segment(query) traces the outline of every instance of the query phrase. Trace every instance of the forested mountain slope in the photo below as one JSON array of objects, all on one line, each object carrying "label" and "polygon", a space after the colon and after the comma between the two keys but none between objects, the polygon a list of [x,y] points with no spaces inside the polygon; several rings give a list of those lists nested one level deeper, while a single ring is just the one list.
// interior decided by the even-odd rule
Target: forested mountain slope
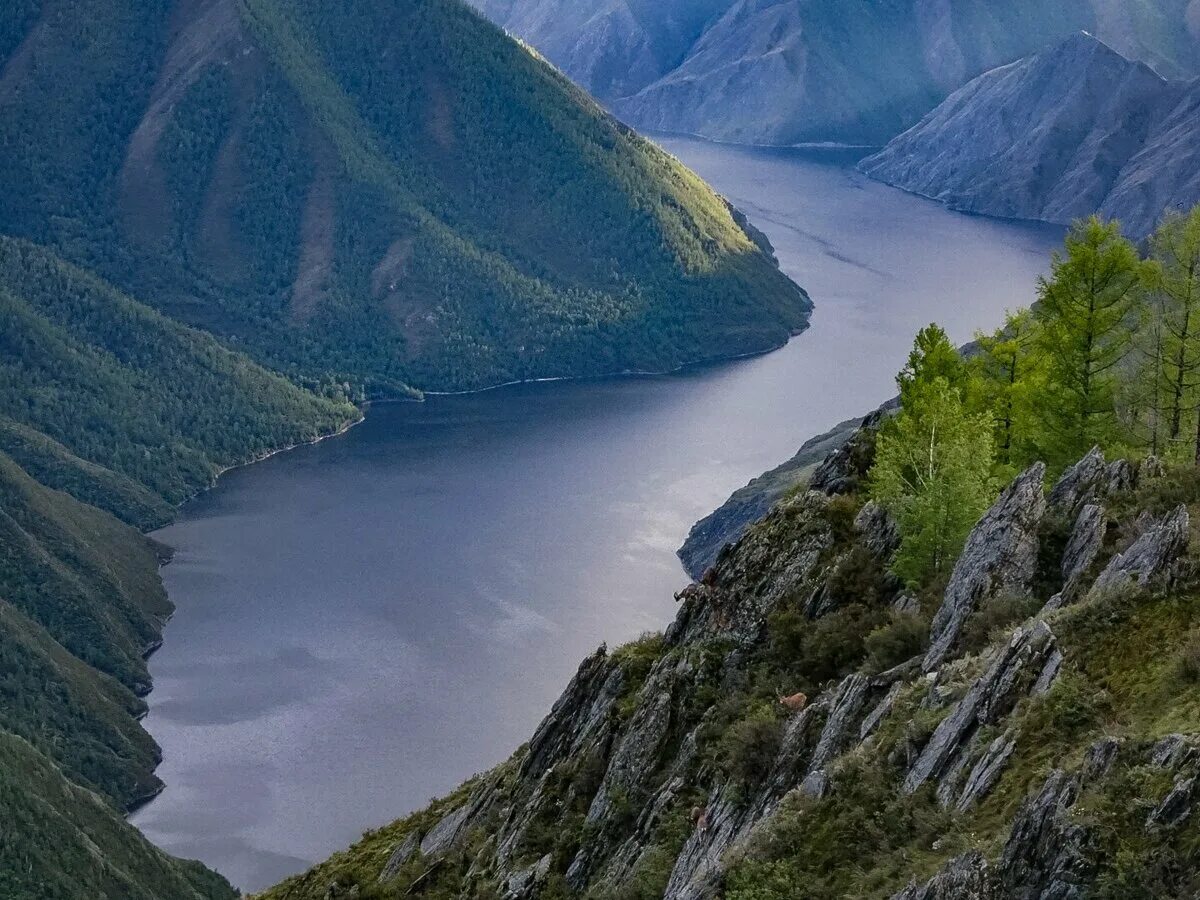
[{"label": "forested mountain slope", "polygon": [[403,0],[397,3],[254,0],[85,0],[66,7],[58,0],[28,0],[0,10],[0,113],[7,125],[0,153],[0,230],[46,244],[170,315],[213,332],[276,368],[318,379],[332,373],[389,394],[404,388],[463,389],[523,378],[672,368],[686,362],[775,347],[806,324],[809,301],[750,240],[722,201],[679,163],[615,122],[550,67],[455,0]]},{"label": "forested mountain slope", "polygon": [[601,3],[580,5],[569,0],[478,0],[485,13],[535,45],[570,76],[610,104],[624,120],[641,129],[691,133],[719,140],[783,145],[814,140],[880,145],[917,121],[948,94],[982,72],[1050,46],[1077,30],[1087,29],[1132,58],[1145,61],[1166,77],[1181,78],[1200,72],[1200,6],[1192,0],[1065,0],[1021,0],[1014,2],[895,0],[878,3],[806,0],[724,0],[701,4],[693,18],[680,17],[679,4]]},{"label": "forested mountain slope", "polygon": [[1152,232],[1165,210],[1184,211],[1200,201],[1200,79],[1191,83],[1168,82],[1145,65],[1126,58],[1092,36],[1080,32],[1052,49],[980,76],[955,93],[919,123],[859,166],[873,177],[971,212],[1067,224],[1098,210],[1107,217],[1119,219],[1131,234],[1142,237]]},{"label": "forested mountain slope", "polygon": [[218,471],[284,446],[330,434],[358,419],[360,412],[331,386],[328,398],[305,390],[227,349],[211,337],[168,319],[41,247],[0,237],[0,757],[0,791],[7,820],[0,862],[0,897],[230,897],[233,891],[220,878],[158,852],[122,819],[125,810],[157,794],[159,749],[139,723],[150,682],[145,663],[172,608],[157,574],[168,551],[137,531],[169,522],[176,504],[211,484]]}]

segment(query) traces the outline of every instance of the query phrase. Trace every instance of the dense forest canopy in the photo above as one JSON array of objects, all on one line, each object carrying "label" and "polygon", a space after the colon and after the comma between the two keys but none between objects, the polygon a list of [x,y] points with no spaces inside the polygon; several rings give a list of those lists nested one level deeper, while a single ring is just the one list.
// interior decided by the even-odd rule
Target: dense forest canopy
[{"label": "dense forest canopy", "polygon": [[533,54],[455,0],[328,4],[269,0],[87,1],[66,17],[33,0],[0,11],[0,112],[10,127],[0,148],[0,230],[48,245],[172,316],[222,335],[274,367],[311,378],[346,377],[376,393],[477,387],[521,378],[669,369],[688,362],[775,347],[806,324],[808,301],[736,222],[723,201],[679,163],[617,122]]}]

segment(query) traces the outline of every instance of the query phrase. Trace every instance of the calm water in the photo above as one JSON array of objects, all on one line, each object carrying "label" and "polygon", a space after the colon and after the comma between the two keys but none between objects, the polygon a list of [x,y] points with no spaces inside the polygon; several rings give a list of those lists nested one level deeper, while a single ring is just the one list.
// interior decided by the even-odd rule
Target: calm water
[{"label": "calm water", "polygon": [[671,139],[663,142],[745,211],[773,240],[785,270],[810,291],[817,306],[810,331],[773,355],[669,377],[528,386],[413,404],[380,405],[350,434],[231,473],[158,536],[179,551],[164,576],[178,610],[150,667],[156,684],[146,725],[164,748],[165,793],[134,818],[149,838],[176,854],[204,859],[245,889],[262,887],[313,862],[504,758],[530,734],[582,657],[602,641],[619,642],[665,625],[674,613],[673,593],[687,580],[673,554],[691,524],[751,477],[787,458],[806,437],[888,398],[915,329],[937,319],[960,341],[1001,320],[1004,308],[1027,304],[1060,231],[960,216],[812,158]]}]

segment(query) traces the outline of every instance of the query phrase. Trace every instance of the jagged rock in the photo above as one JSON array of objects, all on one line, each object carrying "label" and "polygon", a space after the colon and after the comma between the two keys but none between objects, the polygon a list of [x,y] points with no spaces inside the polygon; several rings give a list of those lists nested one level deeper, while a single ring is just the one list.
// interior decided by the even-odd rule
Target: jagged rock
[{"label": "jagged rock", "polygon": [[692,584],[678,594],[682,607],[664,636],[669,646],[699,642],[711,637],[729,638],[740,644],[749,645],[757,639],[770,612],[784,599],[809,594],[820,584],[821,563],[834,538],[824,514],[830,500],[825,495],[809,490],[779,502],[764,519],[718,563],[719,577],[715,585]]},{"label": "jagged rock", "polygon": [[965,812],[989,793],[996,784],[1015,748],[1016,742],[1014,734],[1010,731],[992,741],[969,774],[955,805],[958,812]]},{"label": "jagged rock", "polygon": [[939,725],[907,773],[903,786],[906,793],[912,793],[928,780],[939,776],[979,724],[995,724],[1012,710],[1020,696],[1034,681],[1056,649],[1055,637],[1045,622],[1039,621],[1027,629],[1018,629],[1007,646],[999,652],[987,670],[973,683],[964,696]]},{"label": "jagged rock", "polygon": [[1069,811],[1079,793],[1078,780],[1056,769],[1047,778],[1037,796],[1026,801],[1016,817],[999,864],[1004,897],[1016,900],[1034,900],[1038,898],[1055,898],[1059,900],[1080,900],[1087,896],[1092,870],[1089,860],[1090,836],[1085,828],[1071,821]]},{"label": "jagged rock", "polygon": [[891,609],[898,614],[905,615],[916,615],[920,613],[920,604],[916,597],[908,593],[903,593],[892,602]]},{"label": "jagged rock", "polygon": [[585,821],[591,824],[607,817],[611,810],[614,793],[625,793],[642,779],[658,755],[669,728],[672,700],[671,692],[663,686],[664,679],[650,679],[644,689],[644,701],[640,703],[626,731],[611,758],[602,783],[590,806]]},{"label": "jagged rock", "polygon": [[859,734],[860,741],[864,741],[875,732],[890,713],[905,684],[901,681],[895,681],[884,697],[864,719],[860,727]]},{"label": "jagged rock", "polygon": [[854,527],[862,537],[863,543],[872,553],[881,558],[887,558],[899,546],[899,534],[896,523],[888,512],[874,501],[868,501],[862,508],[854,521]]},{"label": "jagged rock", "polygon": [[865,704],[871,688],[871,682],[867,676],[857,673],[849,676],[842,681],[835,694],[826,724],[809,763],[810,772],[822,768],[844,749],[847,742],[855,732],[854,726]]},{"label": "jagged rock", "polygon": [[818,769],[808,774],[802,782],[799,788],[800,792],[809,797],[816,799],[822,799],[827,793],[830,786],[830,780],[824,769]]},{"label": "jagged rock", "polygon": [[495,787],[495,780],[484,780],[477,785],[465,803],[448,813],[425,835],[420,844],[420,851],[423,856],[439,855],[452,847],[471,827],[479,816],[488,809]]},{"label": "jagged rock", "polygon": [[470,813],[470,804],[464,804],[442,818],[421,842],[420,849],[423,855],[439,854],[449,848],[462,831]]},{"label": "jagged rock", "polygon": [[1189,817],[1192,810],[1195,777],[1178,779],[1172,789],[1157,808],[1151,812],[1146,821],[1146,829],[1159,829],[1175,827]]},{"label": "jagged rock", "polygon": [[1136,473],[1131,464],[1126,459],[1114,460],[1105,470],[1104,487],[1105,496],[1110,496],[1133,489],[1136,484]]},{"label": "jagged rock", "polygon": [[1091,745],[1086,753],[1081,773],[1082,783],[1087,784],[1102,778],[1107,774],[1116,758],[1120,748],[1120,743],[1115,737],[1106,737],[1098,740]]},{"label": "jagged rock", "polygon": [[1095,561],[1103,547],[1107,526],[1105,510],[1099,504],[1087,504],[1081,510],[1077,518],[1063,555],[1061,570],[1063,581],[1062,604],[1070,603],[1077,597],[1081,580]]},{"label": "jagged rock", "polygon": [[701,724],[691,731],[683,741],[664,784],[643,809],[632,832],[621,846],[613,854],[611,860],[595,883],[613,889],[620,888],[634,871],[638,862],[646,852],[653,852],[652,832],[661,822],[679,793],[689,787],[689,781],[681,774],[688,772],[697,753],[697,736],[704,724],[703,719]]},{"label": "jagged rock", "polygon": [[401,867],[419,851],[421,837],[418,832],[412,831],[396,846],[384,867],[378,879],[380,883],[389,881],[396,876]]},{"label": "jagged rock", "polygon": [[974,748],[974,739],[961,745],[939,777],[935,793],[936,798],[943,807],[951,806],[958,795],[965,770],[971,758]]},{"label": "jagged rock", "polygon": [[1150,763],[1155,766],[1166,769],[1175,768],[1188,761],[1196,754],[1196,747],[1182,734],[1174,733],[1164,737],[1157,742],[1151,750],[1150,757]]},{"label": "jagged rock", "polygon": [[936,875],[923,885],[912,884],[892,896],[891,900],[993,900],[998,897],[993,887],[986,859],[977,851],[971,851],[952,860]]},{"label": "jagged rock", "polygon": [[1081,505],[1094,499],[1106,474],[1107,468],[1103,453],[1098,446],[1093,448],[1080,461],[1066,470],[1053,487],[1049,496],[1049,505],[1056,513],[1066,517],[1074,515]]},{"label": "jagged rock", "polygon": [[536,730],[520,765],[519,778],[532,783],[556,763],[577,753],[579,749],[593,742],[595,735],[606,726],[610,709],[622,690],[624,679],[622,671],[609,656],[606,646],[602,646],[580,665],[575,675]]},{"label": "jagged rock", "polygon": [[877,675],[872,678],[872,685],[876,687],[889,686],[903,680],[907,680],[921,673],[921,666],[922,656],[918,655]]},{"label": "jagged rock", "polygon": [[1162,577],[1169,578],[1174,564],[1187,548],[1189,537],[1189,515],[1185,505],[1180,504],[1176,509],[1142,534],[1126,551],[1115,556],[1097,579],[1092,589],[1092,594],[1129,587],[1145,588],[1152,580]]},{"label": "jagged rock", "polygon": [[670,900],[699,900],[711,897],[723,871],[723,857],[733,847],[748,838],[754,827],[772,814],[780,802],[810,767],[810,753],[827,730],[821,726],[832,716],[833,700],[823,695],[789,719],[772,770],[757,795],[747,800],[740,796],[740,789],[731,785],[716,789],[710,797],[707,806],[708,828],[692,832],[676,860],[664,897]]},{"label": "jagged rock", "polygon": [[972,531],[954,568],[941,604],[931,625],[931,645],[922,664],[925,671],[932,671],[940,665],[955,643],[966,621],[982,601],[1002,593],[1021,595],[1027,593],[1035,573],[1038,553],[1037,531],[1046,507],[1043,489],[1045,466],[1039,462],[1014,480]]},{"label": "jagged rock", "polygon": [[526,900],[526,898],[535,898],[537,889],[546,878],[549,872],[553,859],[552,854],[546,854],[533,865],[508,877],[503,884],[503,900]]},{"label": "jagged rock", "polygon": [[1047,692],[1053,684],[1061,670],[1065,658],[1062,652],[1056,649],[1050,655],[1030,692],[1032,696],[1039,696]]},{"label": "jagged rock", "polygon": [[764,791],[764,797],[775,798],[782,796],[810,767],[811,753],[823,732],[831,711],[831,699],[826,695],[822,695],[800,712],[791,716],[785,726],[783,738]]}]

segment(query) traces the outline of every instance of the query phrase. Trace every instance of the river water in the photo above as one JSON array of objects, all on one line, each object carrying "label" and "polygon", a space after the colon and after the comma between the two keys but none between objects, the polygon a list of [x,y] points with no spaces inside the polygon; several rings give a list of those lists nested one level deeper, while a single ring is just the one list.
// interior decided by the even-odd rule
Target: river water
[{"label": "river water", "polygon": [[1000,322],[1005,309],[1029,303],[1061,230],[964,216],[860,177],[839,161],[795,152],[752,150],[674,138],[661,141],[748,214],[773,241],[784,270],[810,291],[816,306],[810,330],[776,353],[670,376],[530,385],[412,404],[379,405],[349,434],[230,473],[157,537],[178,550],[164,577],[178,610],[150,667],[155,684],[146,725],[163,748],[165,792],[133,819],[151,839],[174,854],[202,859],[245,889],[259,889],[305,867],[505,758],[530,734],[584,656],[604,640],[615,644],[666,625],[686,578],[673,553],[691,525],[747,480],[791,455],[804,439],[889,398],[916,329],[936,319],[959,341]]}]

